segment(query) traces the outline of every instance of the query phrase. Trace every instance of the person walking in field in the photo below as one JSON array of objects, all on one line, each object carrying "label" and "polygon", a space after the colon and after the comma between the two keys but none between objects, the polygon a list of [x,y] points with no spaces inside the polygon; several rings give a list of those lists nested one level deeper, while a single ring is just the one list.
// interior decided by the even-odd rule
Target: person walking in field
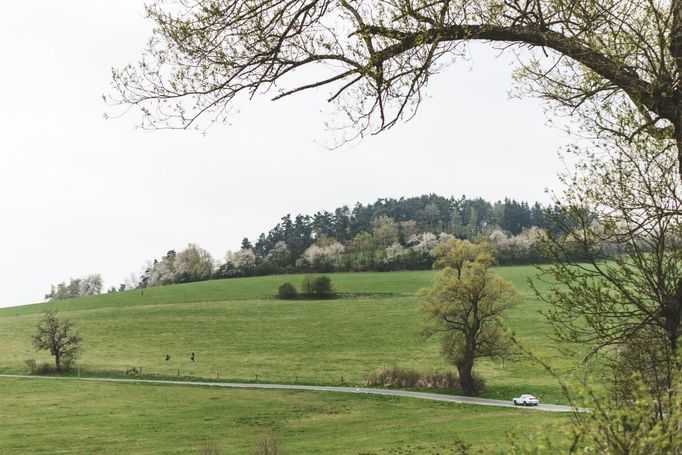
[{"label": "person walking in field", "polygon": [[165,356],[165,360],[167,361],[171,360],[171,356],[170,354],[166,354]]},{"label": "person walking in field", "polygon": [[194,363],[195,363],[195,354],[193,351],[191,354],[191,362]]}]

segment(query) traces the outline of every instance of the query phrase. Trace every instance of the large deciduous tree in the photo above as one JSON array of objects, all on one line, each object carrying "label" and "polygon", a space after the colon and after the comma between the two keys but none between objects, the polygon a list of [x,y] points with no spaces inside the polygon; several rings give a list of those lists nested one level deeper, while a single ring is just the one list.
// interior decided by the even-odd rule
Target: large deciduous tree
[{"label": "large deciduous tree", "polygon": [[147,16],[157,25],[139,64],[114,70],[111,102],[138,106],[144,114],[142,126],[160,128],[187,128],[204,115],[211,121],[223,120],[235,98],[269,92],[275,99],[322,85],[359,134],[384,130],[415,114],[429,79],[447,64],[465,56],[465,44],[470,41],[484,41],[519,53],[518,79],[521,91],[550,101],[565,112],[584,120],[583,124],[589,131],[631,137],[642,134],[669,140],[676,145],[679,167],[682,154],[682,0],[228,0],[157,0],[146,7]]},{"label": "large deciduous tree", "polygon": [[465,260],[459,270],[447,266],[437,274],[433,287],[420,290],[418,296],[421,303],[421,310],[428,315],[428,321],[423,330],[426,336],[440,336],[442,354],[458,369],[461,388],[466,395],[473,395],[478,391],[473,376],[474,359],[485,357],[496,359],[502,358],[510,353],[511,343],[502,330],[499,317],[502,313],[513,306],[518,297],[517,292],[513,285],[496,276],[490,271],[493,261],[489,254],[483,253],[470,260]]},{"label": "large deciduous tree", "polygon": [[[554,216],[557,232],[549,234],[541,240],[552,263],[540,277],[551,284],[549,291],[539,290],[536,295],[552,304],[549,317],[560,340],[591,345],[591,353],[602,352],[620,353],[626,361],[628,370],[637,370],[655,395],[671,387],[671,376],[667,374],[674,362],[682,327],[682,187],[676,173],[676,152],[673,144],[661,139],[641,138],[637,140],[596,142],[589,150],[575,150],[578,155],[576,170],[565,176],[566,188]],[[654,369],[647,361],[635,361],[643,355],[658,362]],[[652,355],[641,348],[641,340],[647,340]]]},{"label": "large deciduous tree", "polygon": [[195,244],[188,244],[187,248],[179,252],[175,257],[173,264],[177,277],[178,281],[183,282],[200,281],[210,279],[213,273],[214,267],[214,262],[209,252]]},{"label": "large deciduous tree", "polygon": [[447,267],[451,267],[456,271],[458,276],[461,276],[463,268],[466,263],[475,261],[480,258],[481,261],[490,261],[495,254],[495,250],[486,242],[474,244],[467,240],[451,239],[446,242],[439,243],[430,253],[436,258],[433,265],[433,269],[441,269]]}]

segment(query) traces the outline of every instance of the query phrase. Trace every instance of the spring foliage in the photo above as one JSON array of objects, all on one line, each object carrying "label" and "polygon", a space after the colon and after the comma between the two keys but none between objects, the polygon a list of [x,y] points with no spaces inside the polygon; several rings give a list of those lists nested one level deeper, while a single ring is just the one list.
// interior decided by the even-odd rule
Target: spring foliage
[{"label": "spring foliage", "polygon": [[473,376],[475,359],[485,357],[499,360],[511,354],[511,341],[505,336],[499,317],[514,305],[518,298],[518,292],[512,284],[494,275],[490,269],[493,263],[493,257],[484,250],[472,258],[467,256],[471,251],[469,246],[463,243],[453,243],[448,254],[452,258],[466,258],[458,264],[459,269],[447,266],[437,274],[432,288],[420,290],[418,297],[421,303],[421,310],[427,315],[428,320],[423,329],[425,337],[436,336],[440,338],[442,355],[451,363],[457,367],[462,391],[467,394],[477,393]]},{"label": "spring foliage", "polygon": [[562,438],[550,438],[543,434],[533,434],[521,433],[511,439],[512,447],[510,453],[517,455],[551,455],[563,453],[569,453],[577,455],[671,455],[682,454],[682,383],[677,380],[670,393],[675,397],[664,419],[659,419],[656,410],[657,403],[645,386],[636,376],[627,378],[632,382],[633,393],[629,401],[615,403],[606,395],[584,384],[578,387],[571,397],[574,403],[578,403],[590,412],[575,412],[572,417],[571,424],[564,428]]},{"label": "spring foliage", "polygon": [[51,291],[45,295],[45,299],[52,301],[99,294],[102,289],[102,278],[98,273],[81,278],[71,278],[68,283],[64,282],[60,283],[56,286],[51,286]]}]

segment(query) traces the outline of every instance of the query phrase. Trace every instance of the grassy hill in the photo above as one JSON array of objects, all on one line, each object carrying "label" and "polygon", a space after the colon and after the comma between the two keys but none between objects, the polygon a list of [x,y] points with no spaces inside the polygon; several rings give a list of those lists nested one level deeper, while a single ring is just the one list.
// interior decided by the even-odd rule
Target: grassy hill
[{"label": "grassy hill", "polygon": [[[437,340],[424,340],[418,333],[422,318],[414,294],[421,287],[430,286],[434,273],[430,271],[411,272],[330,274],[341,299],[318,301],[309,300],[281,301],[273,298],[278,285],[287,280],[299,286],[302,275],[273,276],[201,282],[119,293],[0,310],[0,373],[25,373],[25,360],[49,361],[49,357],[35,352],[28,341],[41,311],[50,308],[75,321],[83,337],[85,351],[78,364],[82,375],[122,376],[130,367],[142,368],[143,376],[270,382],[293,382],[317,384],[362,383],[369,372],[382,364],[395,364],[426,370],[444,370],[450,367],[440,358]],[[550,336],[551,330],[540,313],[544,305],[533,298],[526,284],[526,277],[534,274],[534,268],[520,266],[495,269],[502,276],[512,281],[527,297],[507,315],[507,322],[521,340],[558,368],[565,370],[577,363],[574,358],[558,351]],[[561,402],[558,385],[541,367],[517,358],[500,365],[482,361],[477,370],[488,382],[484,396],[506,399],[523,392],[537,393],[544,402]],[[135,386],[60,384],[57,391],[42,385],[30,385],[13,381],[9,392],[21,395],[25,386],[48,401],[58,401],[86,390],[93,394],[111,394],[132,400],[141,393]],[[242,391],[223,391],[222,395],[252,402],[253,410],[245,407],[239,412],[272,420],[270,399],[276,396],[285,403],[282,413],[288,423],[292,413],[302,413],[297,393]],[[334,396],[345,410],[366,425],[372,422],[384,429],[383,419],[391,420],[390,401],[378,401],[371,413],[361,398]],[[181,419],[183,406],[209,410],[213,392],[181,389],[177,408],[169,409],[167,420]],[[398,399],[408,415],[420,416],[423,409],[457,418],[467,414],[462,407],[433,405]],[[478,416],[500,415],[500,420],[488,419],[488,425],[511,429],[518,411],[488,410],[476,412]],[[416,435],[409,444],[426,440],[450,444],[435,428],[429,437]],[[162,394],[173,394],[178,388],[143,388],[163,402]],[[558,416],[528,417],[530,427]],[[326,400],[318,394],[306,394],[306,403]],[[253,432],[241,434],[239,444],[251,443]],[[0,406],[12,406],[12,398],[3,393]],[[377,438],[389,444],[393,439],[389,430]],[[503,431],[490,444],[505,444]],[[229,412],[224,419],[241,419],[242,414]],[[193,365],[188,357],[193,350],[198,360]],[[226,442],[232,437],[229,431],[219,439]],[[470,441],[483,443],[466,430]],[[480,425],[466,419],[464,427]],[[385,447],[377,440],[368,447]],[[170,362],[163,360],[167,352],[173,356]],[[395,431],[400,433],[401,423],[397,420]],[[310,419],[317,420],[313,405]],[[190,447],[196,447],[196,438],[192,438]],[[195,434],[206,433],[199,427]],[[126,408],[125,413],[138,412]]]}]

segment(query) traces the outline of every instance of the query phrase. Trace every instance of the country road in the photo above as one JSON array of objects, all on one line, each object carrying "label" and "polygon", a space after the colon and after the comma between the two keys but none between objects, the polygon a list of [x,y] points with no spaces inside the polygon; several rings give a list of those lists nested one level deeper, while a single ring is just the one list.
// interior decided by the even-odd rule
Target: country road
[{"label": "country road", "polygon": [[[461,404],[506,407],[519,407],[511,404],[511,399],[507,401],[471,397],[399,390],[370,388],[301,385],[291,384],[233,383],[188,381],[155,380],[137,379],[100,378],[88,377],[90,378],[20,375],[0,374],[0,379],[26,379],[65,380],[99,382],[174,385],[231,388],[272,389],[295,390],[342,393],[368,394],[403,397],[456,403]],[[541,404],[537,406],[520,408],[537,411],[556,412],[572,412],[576,410],[570,406],[549,404]],[[578,411],[585,412],[584,408]]]}]

